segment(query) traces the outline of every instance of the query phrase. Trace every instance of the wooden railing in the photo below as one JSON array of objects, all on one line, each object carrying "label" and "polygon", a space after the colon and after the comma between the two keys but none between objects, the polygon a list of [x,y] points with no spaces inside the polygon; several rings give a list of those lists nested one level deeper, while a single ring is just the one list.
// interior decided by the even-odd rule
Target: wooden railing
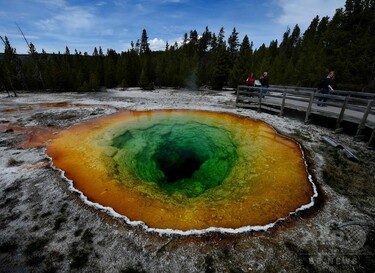
[{"label": "wooden railing", "polygon": [[343,120],[358,124],[357,131],[354,138],[359,139],[363,137],[362,132],[365,127],[372,129],[372,133],[368,142],[368,146],[372,146],[375,136],[375,94],[338,90],[330,94],[326,95],[319,92],[315,88],[311,88],[288,86],[278,86],[274,85],[269,87],[266,94],[261,94],[261,87],[256,87],[240,85],[237,89],[236,106],[241,107],[254,108],[261,112],[262,109],[277,112],[281,117],[284,113],[285,109],[293,109],[305,112],[305,123],[309,123],[311,113],[336,119],[336,123],[335,128],[336,132],[340,132]]}]

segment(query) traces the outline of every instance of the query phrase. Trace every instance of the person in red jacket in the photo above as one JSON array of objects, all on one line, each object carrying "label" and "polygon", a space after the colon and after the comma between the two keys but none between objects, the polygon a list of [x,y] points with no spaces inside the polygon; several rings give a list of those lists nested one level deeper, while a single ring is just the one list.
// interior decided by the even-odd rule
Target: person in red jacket
[{"label": "person in red jacket", "polygon": [[253,73],[251,73],[246,80],[246,85],[249,86],[254,86],[255,80]]}]

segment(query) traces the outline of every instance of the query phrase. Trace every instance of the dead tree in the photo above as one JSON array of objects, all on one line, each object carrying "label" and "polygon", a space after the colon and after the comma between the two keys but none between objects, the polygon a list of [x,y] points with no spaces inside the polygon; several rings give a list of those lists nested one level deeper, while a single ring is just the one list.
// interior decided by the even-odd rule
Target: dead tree
[{"label": "dead tree", "polygon": [[45,86],[44,83],[43,74],[42,74],[39,63],[39,59],[37,57],[38,54],[36,50],[34,45],[28,41],[23,32],[17,23],[16,24],[24,39],[27,45],[29,50],[29,54],[31,54],[31,57],[33,62],[35,66],[35,72],[34,76],[38,79],[42,86],[43,91]]}]

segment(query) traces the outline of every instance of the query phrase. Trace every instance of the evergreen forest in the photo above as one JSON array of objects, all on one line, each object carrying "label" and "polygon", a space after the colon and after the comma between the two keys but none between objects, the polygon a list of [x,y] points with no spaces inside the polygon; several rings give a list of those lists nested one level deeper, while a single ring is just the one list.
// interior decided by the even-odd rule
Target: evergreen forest
[{"label": "evergreen forest", "polygon": [[211,32],[207,26],[202,34],[195,30],[185,33],[182,44],[165,44],[165,51],[150,51],[147,32],[144,28],[139,39],[131,44],[131,49],[120,53],[110,49],[104,52],[101,47],[93,49],[93,53],[71,52],[67,46],[64,53],[47,53],[43,50],[39,53],[34,45],[26,40],[29,50],[28,54],[22,55],[18,54],[7,37],[0,37],[5,48],[0,57],[0,90],[89,91],[95,91],[103,88],[124,87],[139,87],[150,90],[156,87],[168,87],[196,89],[203,86],[219,91],[224,87],[235,87],[240,84],[244,84],[247,77],[252,71],[258,79],[265,70],[270,74],[270,84],[312,87],[317,87],[321,79],[332,69],[337,73],[334,83],[336,89],[364,92],[375,92],[375,0],[347,0],[344,8],[338,9],[333,17],[313,18],[308,28],[302,34],[298,25],[286,30],[281,41],[274,40],[268,45],[263,44],[257,49],[253,49],[253,44],[246,34],[241,42],[235,27],[227,36],[223,27],[218,33]]}]

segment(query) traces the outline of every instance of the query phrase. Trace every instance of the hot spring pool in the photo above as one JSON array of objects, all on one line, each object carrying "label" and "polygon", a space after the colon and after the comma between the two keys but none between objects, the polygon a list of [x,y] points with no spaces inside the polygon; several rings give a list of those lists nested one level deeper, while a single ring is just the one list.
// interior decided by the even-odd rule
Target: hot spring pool
[{"label": "hot spring pool", "polygon": [[141,225],[150,230],[161,232],[173,232],[187,234],[218,230],[226,232],[240,232],[248,230],[260,230],[269,228],[276,222],[299,210],[306,209],[313,206],[317,191],[306,166],[306,162],[300,144],[277,133],[273,128],[261,121],[226,113],[188,110],[156,110],[152,111],[125,111],[113,115],[82,123],[65,130],[47,146],[47,153],[52,159],[54,167],[63,171],[65,177],[70,181],[73,189],[81,193],[85,201],[118,217],[122,217],[130,224]]}]

